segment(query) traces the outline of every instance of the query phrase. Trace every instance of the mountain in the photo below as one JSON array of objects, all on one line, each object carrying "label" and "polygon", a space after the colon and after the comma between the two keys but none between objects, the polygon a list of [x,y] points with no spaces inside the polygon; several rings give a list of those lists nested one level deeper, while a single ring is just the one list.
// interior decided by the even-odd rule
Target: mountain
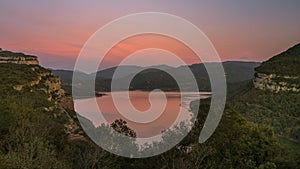
[{"label": "mountain", "polygon": [[[65,155],[67,150],[65,146],[68,144],[76,144],[71,142],[84,139],[83,132],[78,122],[76,113],[74,111],[72,98],[66,95],[64,90],[61,87],[60,81],[58,77],[54,77],[51,71],[40,66],[36,56],[31,56],[21,53],[17,53],[5,51],[0,51],[1,60],[0,67],[0,159],[0,168],[68,168],[69,164]],[[68,147],[72,150],[72,145]]]},{"label": "mountain", "polygon": [[[286,154],[270,127],[260,127],[253,123],[249,123],[241,114],[227,106],[226,107],[218,128],[209,140],[201,145],[198,141],[200,132],[204,125],[204,121],[210,108],[207,104],[201,102],[199,114],[192,130],[187,137],[167,152],[153,157],[136,159],[122,157],[112,154],[98,146],[88,138],[79,126],[77,118],[84,120],[83,125],[95,131],[91,134],[98,136],[97,139],[108,141],[107,148],[116,148],[118,152],[122,151],[119,141],[107,136],[115,130],[121,135],[130,133],[135,136],[134,131],[126,126],[126,120],[117,120],[109,126],[104,124],[96,128],[90,121],[80,116],[76,116],[73,106],[72,98],[65,93],[61,86],[59,78],[54,76],[50,70],[44,68],[37,64],[38,60],[27,60],[22,58],[33,58],[24,54],[16,54],[12,52],[12,56],[6,55],[7,59],[0,64],[0,168],[6,169],[19,168],[67,169],[96,168],[130,168],[134,169],[145,168],[218,168],[250,168],[296,168],[299,164],[296,158],[292,162],[288,156],[289,161],[285,161]],[[144,145],[146,149],[157,144],[160,149],[167,144],[187,129],[182,123],[177,127],[162,132],[164,141]],[[131,149],[138,149],[138,145],[131,141],[136,139],[122,137],[121,142]],[[147,78],[147,74],[158,73],[157,66],[141,73],[137,78]],[[70,71],[56,71],[63,76],[68,77],[73,73]],[[198,104],[190,103],[191,112],[196,113]],[[162,74],[163,79],[172,80],[167,74]],[[87,74],[81,74],[83,81]],[[194,71],[202,70],[194,66]],[[158,84],[152,83],[161,87],[164,83]],[[174,72],[179,68],[171,68]],[[151,79],[155,83],[155,77]]]},{"label": "mountain", "polygon": [[[66,93],[70,95],[72,92],[72,86],[73,71],[69,70],[51,70],[54,76],[59,77],[61,81],[61,85],[62,87],[66,92]],[[80,87],[83,83],[83,85],[90,80],[90,75],[80,72],[77,73],[78,78],[78,82],[75,87]]]},{"label": "mountain", "polygon": [[261,66],[256,68],[256,72],[258,73],[271,74],[275,74],[283,76],[299,76],[300,74],[300,70],[299,65],[300,67],[300,43],[279,54],[271,58],[267,61],[262,63],[262,65]]},{"label": "mountain", "polygon": [[289,91],[300,92],[300,44],[298,44],[284,52],[273,57],[267,61],[260,66],[256,68],[256,72],[254,82],[254,87],[264,90],[268,90],[277,92],[282,91]]},{"label": "mountain", "polygon": [[[55,116],[57,117],[61,116],[67,120],[68,126],[66,130],[70,135],[71,137],[75,135],[72,131],[80,128],[75,122],[76,115],[73,108],[72,98],[66,95],[65,91],[61,87],[61,83],[59,77],[55,77],[51,71],[40,66],[38,63],[37,57],[35,56],[26,55],[22,53],[16,53],[5,51],[0,52],[0,56],[4,55],[8,58],[10,57],[13,59],[8,59],[6,62],[2,61],[0,68],[1,73],[0,78],[1,83],[0,85],[2,93],[1,92],[2,101],[9,98],[13,98],[18,96],[22,99],[23,95],[29,96],[26,101],[31,100],[32,104],[27,106],[33,106],[37,109],[41,109],[44,112],[50,112],[55,111]],[[13,62],[10,60],[22,60],[22,62]],[[31,95],[37,97],[37,98],[31,97]],[[3,73],[5,72],[9,72],[9,74]],[[10,95],[12,93],[15,95]],[[40,98],[40,100],[36,99]]]},{"label": "mountain", "polygon": [[22,53],[16,53],[8,51],[5,51],[0,48],[0,63],[10,63],[23,64],[34,65],[38,65],[39,63],[36,56],[28,55],[26,55]]},{"label": "mountain", "polygon": [[[229,100],[230,104],[235,110],[239,112],[250,121],[259,125],[260,126],[268,126],[273,128],[275,132],[280,138],[282,143],[287,146],[286,150],[290,151],[290,154],[285,156],[292,161],[300,159],[300,102],[300,93],[299,86],[300,78],[299,74],[300,70],[300,44],[298,44],[284,52],[281,53],[273,57],[256,68],[255,77],[252,82],[235,92],[233,97]],[[297,165],[291,162],[292,168],[298,168]]]},{"label": "mountain", "polygon": [[[191,88],[189,83],[190,82],[184,79],[187,79],[186,74],[182,72],[185,68],[189,68],[194,75],[199,87],[199,91],[210,91],[210,84],[208,76],[204,64],[195,64],[188,66],[181,66],[176,68],[165,65],[160,65],[147,67],[131,66],[121,66],[119,67],[121,70],[119,75],[115,77],[117,82],[120,82],[127,78],[133,74],[133,72],[139,72],[136,76],[131,83],[130,90],[152,90],[158,88],[169,91],[178,91],[178,87],[173,78],[169,76],[166,72],[170,72],[177,75],[181,79],[185,87],[188,91]],[[223,63],[223,65],[226,75],[228,87],[228,91],[233,91],[251,80],[254,76],[254,68],[260,65],[260,63],[254,62],[249,62],[229,61]],[[117,67],[112,67],[114,68],[105,69],[89,75],[90,76],[96,76],[96,91],[110,91],[111,80]],[[53,70],[54,74],[55,75],[60,77],[63,85],[66,87],[71,85],[72,79],[72,71],[57,70]],[[215,64],[213,63],[206,63],[209,64]]]},{"label": "mountain", "polygon": [[[96,79],[112,79],[113,76],[115,71],[116,71],[117,67],[114,67],[110,68],[96,72],[90,75],[95,76],[96,73]],[[122,67],[122,72],[119,73],[121,73],[119,77],[115,77],[117,78],[120,78],[128,76],[132,73],[130,72],[141,71],[143,68],[139,66],[120,66],[121,69]]]}]

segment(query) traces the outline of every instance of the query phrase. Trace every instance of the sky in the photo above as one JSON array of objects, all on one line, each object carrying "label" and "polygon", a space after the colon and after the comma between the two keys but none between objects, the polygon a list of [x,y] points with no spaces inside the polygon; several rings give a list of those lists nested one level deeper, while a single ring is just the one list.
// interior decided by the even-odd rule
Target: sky
[{"label": "sky", "polygon": [[[13,51],[20,51],[28,54],[37,55],[41,64],[46,67],[60,69],[72,69],[82,47],[92,34],[103,26],[113,20],[123,16],[139,12],[160,12],[172,14],[183,18],[189,21],[195,25],[206,34],[216,49],[223,61],[235,60],[244,61],[264,61],[275,55],[300,42],[300,0],[247,0],[225,0],[219,1],[189,0],[185,1],[181,0],[113,0],[105,1],[93,0],[89,1],[75,0],[39,0],[1,0],[0,5],[0,48]],[[135,52],[144,48],[154,47],[158,44],[162,45],[164,49],[172,48],[185,59],[188,64],[200,62],[191,56],[189,49],[185,49],[184,45],[171,39],[167,40],[163,37],[159,37],[151,35],[146,35],[142,37],[133,37],[123,40],[112,49],[105,57],[106,59],[103,67],[108,67],[115,66],[122,58],[126,57],[126,53]],[[149,52],[146,51],[138,53],[151,59],[156,59],[157,63],[168,64],[163,58],[169,54],[162,52]],[[160,55],[155,57],[151,55]]]}]

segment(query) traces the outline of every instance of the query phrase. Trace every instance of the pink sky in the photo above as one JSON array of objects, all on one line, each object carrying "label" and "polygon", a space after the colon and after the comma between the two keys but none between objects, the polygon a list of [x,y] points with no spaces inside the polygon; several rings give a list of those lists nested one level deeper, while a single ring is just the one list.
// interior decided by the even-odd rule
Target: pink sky
[{"label": "pink sky", "polygon": [[[57,0],[49,1],[36,1],[32,0],[24,1],[19,0],[13,1],[0,1],[0,48],[15,51],[20,51],[38,56],[40,61],[43,66],[54,68],[72,69],[81,47],[92,34],[107,23],[122,16],[138,12],[147,12],[152,11],[169,13],[187,19],[201,29],[213,43],[223,61],[232,60],[255,61],[264,61],[276,54],[300,42],[300,1],[294,0],[281,1],[279,0],[267,0],[262,2],[257,0],[249,2],[241,2],[237,0],[231,0],[219,2],[210,2],[198,0],[184,1],[175,0],[155,1],[146,0],[144,1],[137,0],[119,1],[114,0],[108,1],[92,1],[86,2],[77,0],[73,1],[67,0],[62,2]],[[116,57],[141,48],[157,45],[155,37],[144,37],[144,42],[140,43],[143,39],[131,39],[124,41],[114,49],[107,60],[109,64],[105,66],[113,66]],[[165,48],[176,49],[190,63],[196,62],[184,47],[176,42],[168,42],[163,39],[159,39],[165,42],[160,44]]]},{"label": "pink sky", "polygon": [[[135,36],[125,39],[117,44],[105,55],[103,65],[108,65],[112,63],[118,64],[125,58],[138,51],[146,49],[159,49],[171,52],[172,53],[179,57],[187,64],[199,63],[201,61],[193,51],[188,47],[179,41],[165,36],[152,34],[145,34],[143,35]],[[149,58],[147,59],[156,59],[161,60],[160,64],[168,63],[171,64],[159,56],[155,56],[150,52],[143,52],[143,54],[148,54]],[[165,57],[168,57],[160,53],[156,52],[155,54],[159,54]],[[139,64],[143,65],[147,64],[140,61]],[[177,64],[172,66],[178,66]],[[144,61],[147,62],[147,60]]]}]

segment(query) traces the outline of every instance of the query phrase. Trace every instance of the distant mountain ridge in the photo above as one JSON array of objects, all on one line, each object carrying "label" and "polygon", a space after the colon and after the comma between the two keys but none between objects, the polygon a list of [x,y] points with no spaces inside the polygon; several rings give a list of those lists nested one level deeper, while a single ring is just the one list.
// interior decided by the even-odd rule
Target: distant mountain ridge
[{"label": "distant mountain ridge", "polygon": [[[165,71],[168,71],[176,74],[184,79],[185,74],[181,71],[186,67],[188,67],[194,75],[199,87],[199,91],[210,91],[210,84],[208,76],[204,64],[200,63],[187,66],[172,67],[165,65],[160,65],[147,67],[133,66],[121,66],[121,74],[115,76],[116,80],[122,80],[122,78],[127,78],[134,72],[139,72],[134,78],[131,83],[130,90],[152,90],[158,88],[168,91],[177,91],[178,87],[176,83],[173,78],[168,75]],[[243,84],[250,82],[254,76],[254,68],[260,65],[260,63],[256,62],[227,61],[222,63],[225,71],[228,87],[230,91],[235,89],[239,87]],[[82,84],[86,79],[96,75],[96,83],[95,81],[97,91],[110,91],[110,86],[111,80],[117,67],[115,67],[102,70],[97,72],[89,75],[82,73],[81,80]],[[54,75],[60,77],[63,85],[70,88],[70,86],[72,83],[72,78],[73,72],[68,70],[69,71],[61,70],[52,70]],[[205,63],[208,64],[215,64],[213,63]]]}]

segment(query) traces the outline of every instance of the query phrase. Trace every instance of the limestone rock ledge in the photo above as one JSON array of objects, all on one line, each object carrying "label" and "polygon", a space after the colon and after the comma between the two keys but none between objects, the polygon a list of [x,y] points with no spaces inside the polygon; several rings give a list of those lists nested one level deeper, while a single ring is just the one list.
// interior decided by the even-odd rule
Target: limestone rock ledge
[{"label": "limestone rock ledge", "polygon": [[35,65],[39,65],[39,64],[38,60],[36,56],[28,55],[26,55],[22,53],[16,53],[8,51],[3,51],[0,47],[0,63],[9,63],[20,64]]},{"label": "limestone rock ledge", "polygon": [[300,86],[299,82],[300,80],[300,76],[282,76],[274,74],[268,74],[260,73],[256,73],[253,82],[255,88],[263,90],[267,90],[275,92],[285,91],[300,92]]},{"label": "limestone rock ledge", "polygon": [[[55,77],[51,71],[39,65],[38,59],[36,56],[26,55],[22,53],[18,53],[7,51],[3,51],[0,47],[0,64],[7,66],[5,70],[19,70],[15,71],[17,79],[16,81],[12,80],[8,86],[12,87],[16,92],[20,92],[21,95],[23,91],[26,92],[32,92],[41,91],[45,93],[44,95],[49,102],[49,104],[41,105],[42,110],[49,114],[53,113],[53,118],[60,119],[59,121],[63,122],[65,127],[65,132],[69,135],[70,139],[80,139],[84,140],[85,138],[82,130],[77,119],[77,115],[74,109],[73,101],[72,97],[67,95],[61,87],[61,83],[59,77]],[[26,72],[23,74],[20,72]]]}]

